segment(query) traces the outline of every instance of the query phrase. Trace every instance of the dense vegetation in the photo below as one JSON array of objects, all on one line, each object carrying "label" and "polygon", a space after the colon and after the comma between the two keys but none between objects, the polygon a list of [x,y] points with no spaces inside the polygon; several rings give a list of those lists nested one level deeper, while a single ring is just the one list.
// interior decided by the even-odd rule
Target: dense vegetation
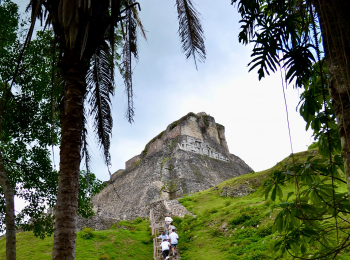
[{"label": "dense vegetation", "polygon": [[[280,235],[274,226],[274,222],[275,218],[280,211],[280,205],[284,201],[279,201],[265,200],[263,189],[268,179],[267,176],[271,173],[281,168],[283,164],[291,162],[292,158],[288,157],[280,163],[270,169],[257,173],[252,173],[228,180],[211,189],[197,193],[192,196],[180,199],[181,203],[195,214],[196,218],[188,216],[183,219],[175,218],[177,228],[178,226],[180,239],[179,246],[182,255],[182,259],[187,260],[239,259],[251,260],[256,259],[292,259],[289,255],[282,256],[282,252],[275,253],[272,249],[279,240]],[[221,197],[220,194],[224,187],[236,188],[245,183],[256,190],[253,194],[239,198]],[[308,156],[315,154],[317,150],[314,149],[294,155],[297,161],[305,161]],[[349,259],[350,252],[348,247],[342,251],[340,255],[334,259]],[[294,184],[288,184],[283,189],[284,194],[294,191]],[[346,184],[338,185],[338,192],[346,192]],[[329,233],[330,237],[336,237],[335,233]],[[309,253],[314,254],[311,250]]]}]

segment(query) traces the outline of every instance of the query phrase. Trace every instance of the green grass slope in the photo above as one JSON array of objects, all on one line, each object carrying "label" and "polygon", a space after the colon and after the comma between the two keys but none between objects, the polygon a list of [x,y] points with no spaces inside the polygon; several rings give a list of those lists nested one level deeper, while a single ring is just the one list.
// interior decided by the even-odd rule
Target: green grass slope
[{"label": "green grass slope", "polygon": [[[272,252],[269,248],[269,244],[274,240],[276,235],[272,233],[273,218],[278,214],[278,209],[270,211],[281,202],[277,201],[274,202],[270,200],[265,201],[262,191],[263,182],[270,172],[276,170],[281,166],[277,165],[270,169],[261,172],[248,174],[228,180],[212,188],[178,200],[189,210],[196,214],[196,218],[187,216],[183,219],[175,218],[175,224],[178,228],[179,232],[179,249],[181,250],[182,260],[229,260],[282,259],[282,256]],[[257,191],[249,195],[239,198],[221,197],[222,191],[228,188],[235,189],[241,188],[249,187]],[[305,161],[308,156],[316,154],[317,150],[311,150],[294,155],[297,161]],[[350,259],[350,252],[344,251],[338,259]],[[286,194],[294,189],[294,185],[288,185],[282,190]],[[282,161],[282,164],[291,162],[291,157],[288,157]],[[344,185],[338,188],[346,190],[346,186]]]},{"label": "green grass slope", "polygon": [[[151,234],[148,221],[139,221],[142,219],[137,219],[132,222],[123,221],[118,223],[118,227],[113,227],[109,230],[97,231],[92,231],[93,237],[89,239],[84,239],[83,236],[84,232],[78,232],[77,237],[76,259],[79,260],[98,259],[103,255],[107,255],[112,260],[127,260],[131,259],[144,260],[149,260],[153,253],[153,247]],[[51,253],[53,245],[53,236],[42,240],[39,238],[35,238],[32,232],[22,232],[17,234],[17,260],[47,260],[51,259]],[[6,255],[5,251],[6,243],[5,238],[0,239],[0,260],[6,259]],[[107,257],[102,259],[109,259]]]}]

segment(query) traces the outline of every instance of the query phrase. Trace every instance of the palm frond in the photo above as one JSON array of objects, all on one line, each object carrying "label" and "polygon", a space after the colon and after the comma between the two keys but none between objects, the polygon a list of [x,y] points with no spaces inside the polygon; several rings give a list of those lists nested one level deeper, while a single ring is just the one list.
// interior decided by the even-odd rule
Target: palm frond
[{"label": "palm frond", "polygon": [[133,95],[132,72],[132,54],[136,60],[138,59],[137,40],[137,23],[135,18],[131,9],[127,9],[127,30],[125,42],[122,53],[123,55],[122,68],[125,87],[125,91],[127,96],[127,104],[126,117],[129,123],[131,123],[135,120],[133,119],[135,112],[134,113]]},{"label": "palm frond", "polygon": [[114,95],[114,78],[113,71],[110,65],[110,60],[112,55],[110,46],[105,42],[98,47],[91,60],[92,62],[91,66],[87,74],[86,83],[87,81],[87,88],[89,92],[89,103],[91,107],[89,114],[93,116],[94,124],[94,130],[103,152],[105,162],[107,166],[110,165],[110,155],[109,151],[110,143],[110,139],[112,132],[112,128],[113,122],[111,114],[111,103],[110,96]]},{"label": "palm frond", "polygon": [[199,17],[200,14],[198,12],[194,7],[191,0],[176,0],[177,12],[178,10],[179,28],[178,32],[181,40],[182,45],[182,49],[185,54],[187,59],[192,56],[194,60],[197,69],[197,60],[203,63],[206,57],[206,53],[204,41],[204,33]]},{"label": "palm frond", "polygon": [[[86,178],[88,185],[88,192],[90,189],[90,182],[89,178],[90,170],[90,164],[91,156],[90,156],[88,144],[87,139],[88,135],[86,115],[87,113],[86,108],[84,103],[84,110],[82,119],[83,121],[82,141],[81,152],[81,158],[84,158],[85,160],[86,174]],[[84,100],[86,100],[85,97]]]},{"label": "palm frond", "polygon": [[84,158],[85,162],[86,172],[89,173],[90,171],[90,162],[91,156],[90,156],[88,144],[87,139],[88,135],[87,124],[87,112],[84,103],[84,109],[83,116],[82,121],[83,119],[83,126],[82,139],[81,154],[81,158]]},{"label": "palm frond", "polygon": [[145,40],[147,40],[146,33],[145,29],[138,15],[138,12],[136,7],[134,5],[132,8],[133,19],[136,21],[137,24],[141,34]]}]

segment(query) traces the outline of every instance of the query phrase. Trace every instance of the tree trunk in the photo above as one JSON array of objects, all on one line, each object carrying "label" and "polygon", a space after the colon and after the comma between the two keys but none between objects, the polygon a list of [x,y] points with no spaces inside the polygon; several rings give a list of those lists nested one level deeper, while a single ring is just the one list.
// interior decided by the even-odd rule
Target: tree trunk
[{"label": "tree trunk", "polygon": [[66,91],[64,104],[64,108],[62,112],[62,136],[60,150],[60,166],[59,181],[56,210],[55,219],[54,242],[52,256],[52,260],[71,260],[75,259],[76,238],[76,229],[78,202],[79,180],[79,176],[81,140],[83,125],[83,99],[86,89],[85,78],[87,70],[87,63],[81,60],[78,53],[65,52],[63,59],[64,59],[62,66],[64,75],[66,82]]},{"label": "tree trunk", "polygon": [[6,208],[5,223],[6,221],[6,260],[16,260],[16,236],[15,223],[14,200],[14,190],[9,180],[4,167],[3,162],[1,150],[0,151],[0,184],[3,190],[5,198]]},{"label": "tree trunk", "polygon": [[350,31],[349,27],[350,23],[350,1],[344,0],[314,0],[314,2],[320,21],[327,64],[330,80],[329,88],[331,97],[333,102],[333,107],[337,118],[338,128],[341,140],[342,150],[342,155],[345,166],[345,172],[349,197],[350,200]]}]

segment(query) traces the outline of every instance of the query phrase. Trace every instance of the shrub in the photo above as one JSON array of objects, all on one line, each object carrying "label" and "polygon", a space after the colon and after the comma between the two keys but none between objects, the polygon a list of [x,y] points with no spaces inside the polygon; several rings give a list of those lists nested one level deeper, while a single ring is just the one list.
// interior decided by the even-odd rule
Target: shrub
[{"label": "shrub", "polygon": [[144,244],[152,244],[153,242],[153,237],[149,236],[149,237],[144,238],[140,241]]},{"label": "shrub", "polygon": [[110,256],[106,254],[105,255],[101,255],[99,258],[99,260],[111,260]]},{"label": "shrub", "polygon": [[266,257],[261,251],[257,250],[255,251],[253,251],[248,259],[255,260],[267,259],[266,258]]},{"label": "shrub", "polygon": [[246,221],[251,219],[251,216],[246,214],[241,214],[243,215],[239,215],[239,216],[234,218],[231,220],[231,224],[235,226],[236,225],[242,224],[242,223],[246,222]]},{"label": "shrub", "polygon": [[112,230],[117,230],[118,228],[119,227],[115,224],[111,224],[113,225],[109,228]]},{"label": "shrub", "polygon": [[264,237],[268,236],[272,234],[272,227],[270,226],[268,227],[259,227],[259,228],[256,232],[256,234],[260,237]]},{"label": "shrub", "polygon": [[86,239],[90,239],[94,236],[93,229],[91,228],[89,228],[85,226],[84,227],[81,232],[81,238]]},{"label": "shrub", "polygon": [[133,220],[134,224],[138,224],[142,222],[143,221],[142,218],[138,217],[136,218],[135,218],[134,222]]},{"label": "shrub", "polygon": [[175,225],[175,226],[179,226],[182,222],[182,218],[178,217],[179,216],[175,216],[173,217],[173,221]]},{"label": "shrub", "polygon": [[209,213],[213,214],[218,212],[218,209],[217,208],[213,208],[209,210]]},{"label": "shrub", "polygon": [[247,226],[257,226],[260,222],[260,218],[257,216],[255,216],[250,219],[244,222],[244,225]]},{"label": "shrub", "polygon": [[210,233],[212,237],[217,237],[221,235],[221,233],[219,229],[217,228],[213,228],[215,229],[212,229]]},{"label": "shrub", "polygon": [[186,250],[190,247],[189,244],[190,243],[181,243],[180,242],[179,247],[181,250]]}]

